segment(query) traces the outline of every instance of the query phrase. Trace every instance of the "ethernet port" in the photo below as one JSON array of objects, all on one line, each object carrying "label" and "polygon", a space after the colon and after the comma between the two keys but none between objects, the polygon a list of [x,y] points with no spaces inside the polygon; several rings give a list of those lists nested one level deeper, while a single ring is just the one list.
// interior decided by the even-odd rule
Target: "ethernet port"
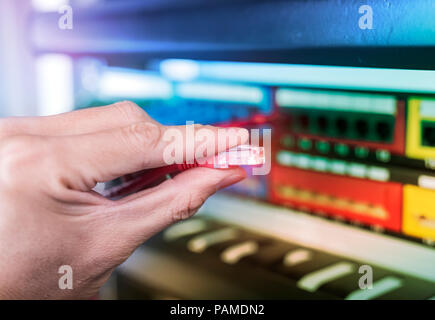
[{"label": "ethernet port", "polygon": [[348,128],[348,124],[345,118],[339,117],[341,118],[337,118],[335,122],[337,133],[338,131],[339,135],[345,135],[347,132]]},{"label": "ethernet port", "polygon": [[380,140],[386,140],[390,138],[392,131],[391,125],[388,122],[384,121],[378,121],[376,125],[376,132]]},{"label": "ethernet port", "polygon": [[317,119],[317,127],[320,133],[325,133],[328,127],[328,119],[324,116],[319,116]]},{"label": "ethernet port", "polygon": [[356,121],[356,131],[357,133],[360,138],[366,138],[368,134],[369,130],[369,126],[367,121],[363,119],[360,119]]},{"label": "ethernet port", "polygon": [[305,131],[308,129],[309,123],[309,119],[307,115],[300,115],[298,118],[298,120],[299,128]]},{"label": "ethernet port", "polygon": [[283,122],[289,129],[293,129],[297,124],[297,119],[292,115],[288,114],[284,119]]},{"label": "ethernet port", "polygon": [[435,127],[424,127],[423,130],[423,145],[430,146],[435,146]]}]

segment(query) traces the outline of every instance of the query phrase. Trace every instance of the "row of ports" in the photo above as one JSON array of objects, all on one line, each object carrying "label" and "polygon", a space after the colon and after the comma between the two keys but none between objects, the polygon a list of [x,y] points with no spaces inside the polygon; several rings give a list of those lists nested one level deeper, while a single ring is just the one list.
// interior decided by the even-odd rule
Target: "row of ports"
[{"label": "row of ports", "polygon": [[278,185],[276,188],[276,192],[282,197],[286,199],[302,205],[305,203],[316,206],[322,206],[327,209],[328,212],[334,213],[335,210],[342,210],[351,212],[355,214],[373,217],[379,219],[386,219],[389,213],[382,206],[373,204],[366,202],[355,201],[350,199],[332,196],[325,193],[320,193],[302,189],[296,187],[285,185]]},{"label": "row of ports", "polygon": [[[364,222],[364,218],[371,218],[383,220],[387,219],[390,213],[384,206],[378,204],[374,204],[367,201],[362,201],[344,197],[330,195],[326,192],[320,192],[300,188],[286,184],[273,184],[273,191],[282,201],[289,205],[317,213],[321,213],[338,217],[343,217],[343,211],[356,216],[351,219],[347,216],[350,220]],[[400,229],[394,231],[399,231],[411,236],[423,239],[428,243],[434,243],[435,239],[435,215],[433,198],[435,194],[434,190],[425,189],[411,185],[405,185],[403,188],[403,209],[400,215],[402,222]]]},{"label": "row of ports", "polygon": [[359,118],[353,117],[351,118],[342,116],[332,117],[328,115],[311,115],[301,113],[303,114],[291,114],[291,129],[294,130],[317,135],[344,138],[357,139],[371,141],[378,141],[387,142],[392,140],[394,125],[394,119],[392,118],[381,117],[372,119],[368,118]]},{"label": "row of ports", "polygon": [[[305,207],[312,211],[319,211],[326,212],[352,220],[356,220],[369,225],[378,225],[393,231],[400,231],[401,223],[401,213],[402,185],[395,182],[360,179],[343,175],[339,175],[293,167],[281,167],[273,164],[269,183],[270,199],[274,203],[286,205],[297,205]],[[289,187],[286,189],[279,188],[283,186]]]}]

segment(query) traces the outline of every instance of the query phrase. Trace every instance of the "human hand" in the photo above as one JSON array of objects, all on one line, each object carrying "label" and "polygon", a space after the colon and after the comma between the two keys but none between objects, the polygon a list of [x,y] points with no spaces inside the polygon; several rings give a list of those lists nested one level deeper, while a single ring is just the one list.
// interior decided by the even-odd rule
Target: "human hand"
[{"label": "human hand", "polygon": [[[219,189],[242,180],[246,175],[242,168],[235,168],[222,170],[205,168],[190,169],[159,185],[115,201],[107,199],[92,190],[98,182],[105,182],[126,174],[149,168],[164,166],[163,151],[168,144],[162,137],[169,128],[180,130],[185,138],[184,127],[165,127],[151,119],[142,109],[130,102],[122,102],[109,106],[89,109],[48,117],[0,119],[0,299],[27,299],[88,298],[95,296],[115,267],[125,261],[134,250],[147,239],[174,222],[190,217],[196,212],[206,199]],[[61,290],[58,285],[60,275],[57,270],[63,265],[70,265],[73,271],[73,290]],[[244,130],[236,144],[230,142],[223,144],[217,140],[217,128],[209,126],[195,126],[195,131],[205,127],[211,131],[216,139],[216,153],[248,141],[248,132]]]}]

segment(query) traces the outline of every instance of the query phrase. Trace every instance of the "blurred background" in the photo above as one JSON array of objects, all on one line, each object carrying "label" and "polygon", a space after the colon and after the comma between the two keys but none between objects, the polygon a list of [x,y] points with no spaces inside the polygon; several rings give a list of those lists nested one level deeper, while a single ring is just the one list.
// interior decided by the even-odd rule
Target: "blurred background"
[{"label": "blurred background", "polygon": [[[260,129],[272,129],[271,174],[264,176],[253,176],[210,199],[196,217],[169,228],[140,247],[128,261],[118,268],[101,292],[100,299],[241,299],[248,298],[320,299],[435,299],[435,48],[435,8],[432,0],[398,1],[350,1],[177,0],[1,0],[0,8],[0,117],[48,115],[126,100],[132,100],[163,124],[184,124],[188,121],[225,126],[234,125]],[[368,281],[361,283],[361,277],[368,273]],[[107,185],[111,186],[124,182],[119,179]]]}]

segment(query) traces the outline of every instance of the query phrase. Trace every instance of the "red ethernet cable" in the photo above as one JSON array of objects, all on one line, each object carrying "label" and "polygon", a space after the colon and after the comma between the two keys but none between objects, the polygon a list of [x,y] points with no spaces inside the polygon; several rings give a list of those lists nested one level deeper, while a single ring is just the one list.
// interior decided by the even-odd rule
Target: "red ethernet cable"
[{"label": "red ethernet cable", "polygon": [[161,179],[167,175],[198,167],[204,167],[218,169],[222,169],[232,167],[245,165],[252,166],[259,166],[264,164],[265,160],[264,148],[250,145],[240,145],[223,152],[203,161],[195,161],[191,163],[174,164],[162,167],[142,171],[136,174],[130,175],[123,177],[123,183],[119,185],[110,188],[103,191],[103,196],[110,198],[115,198],[127,195],[141,190]]}]

